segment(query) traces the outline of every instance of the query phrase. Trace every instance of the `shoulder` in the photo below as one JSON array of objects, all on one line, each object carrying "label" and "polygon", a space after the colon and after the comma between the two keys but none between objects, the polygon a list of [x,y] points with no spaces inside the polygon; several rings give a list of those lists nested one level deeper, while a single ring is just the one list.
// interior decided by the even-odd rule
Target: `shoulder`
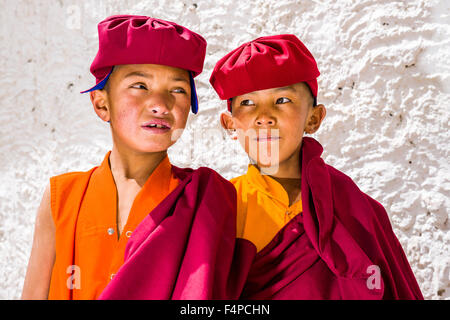
[{"label": "shoulder", "polygon": [[204,182],[211,182],[228,186],[232,186],[232,184],[215,170],[207,167],[200,167],[196,169],[188,168],[182,168],[172,165],[173,174],[182,181],[187,178],[194,179],[200,179]]},{"label": "shoulder", "polygon": [[328,173],[330,184],[331,182],[331,189],[333,193],[338,201],[354,201],[358,198],[359,199],[364,199],[368,197],[359,187],[350,176],[328,164],[324,164],[325,167]]},{"label": "shoulder", "polygon": [[379,202],[361,190],[351,177],[330,165],[326,164],[326,167],[330,177],[331,187],[333,197],[336,207],[346,209],[340,212],[340,216],[353,216],[359,219],[365,219],[370,220],[374,219],[380,223],[385,227],[390,227],[390,223],[388,215],[383,205]]},{"label": "shoulder", "polygon": [[330,165],[326,164],[330,177],[331,183],[332,181],[332,186],[333,190],[342,190],[345,194],[350,195],[359,195],[365,201],[371,202],[371,206],[377,206],[375,207],[383,206],[379,202],[374,199],[367,194],[363,192],[350,176],[335,168]]},{"label": "shoulder", "polygon": [[344,196],[347,195],[353,195],[357,193],[362,193],[357,185],[350,176],[328,164],[320,157],[315,157],[309,161],[306,170],[306,175],[305,179],[307,180],[309,185],[318,189],[323,189],[325,185],[330,184],[330,188],[334,191],[336,191]]},{"label": "shoulder", "polygon": [[225,209],[229,213],[234,213],[236,209],[237,195],[235,188],[230,182],[213,169],[206,167],[200,167],[196,169],[186,168],[176,168],[174,170],[175,175],[181,180],[182,192],[187,195],[194,195],[196,199],[201,199],[202,204],[207,207],[221,210]]},{"label": "shoulder", "polygon": [[240,187],[244,184],[247,183],[247,177],[245,174],[231,179],[230,178],[230,182],[236,187]]},{"label": "shoulder", "polygon": [[226,179],[216,171],[213,169],[206,167],[199,167],[198,169],[194,170],[194,174],[199,175],[205,179],[206,179],[212,183],[220,185],[226,187],[227,189],[234,190],[234,186]]},{"label": "shoulder", "polygon": [[216,171],[215,170],[208,167],[200,167],[196,169],[192,169],[195,174],[201,175],[210,176],[223,180],[228,181],[224,178]]},{"label": "shoulder", "polygon": [[78,180],[82,179],[87,176],[91,176],[90,175],[94,169],[95,170],[98,167],[95,167],[87,171],[76,171],[68,172],[57,175],[50,177],[50,181],[58,181],[72,183],[77,181]]},{"label": "shoulder", "polygon": [[92,173],[97,167],[95,167],[87,171],[77,171],[69,172],[57,175],[50,177],[50,189],[52,197],[56,193],[66,191],[85,183],[90,177]]},{"label": "shoulder", "polygon": [[56,225],[58,225],[58,222],[63,214],[67,206],[71,207],[84,192],[92,174],[97,167],[95,167],[87,171],[74,171],[61,174],[50,177],[48,186],[51,206],[52,215]]},{"label": "shoulder", "polygon": [[353,189],[356,191],[362,192],[357,185],[350,176],[328,164],[325,164],[326,167],[329,173],[330,177],[331,180],[334,185],[341,187]]},{"label": "shoulder", "polygon": [[52,221],[51,204],[51,188],[50,183],[48,183],[44,191],[41,202],[38,209],[36,226],[46,226],[46,229],[49,230],[48,226],[52,225]]}]

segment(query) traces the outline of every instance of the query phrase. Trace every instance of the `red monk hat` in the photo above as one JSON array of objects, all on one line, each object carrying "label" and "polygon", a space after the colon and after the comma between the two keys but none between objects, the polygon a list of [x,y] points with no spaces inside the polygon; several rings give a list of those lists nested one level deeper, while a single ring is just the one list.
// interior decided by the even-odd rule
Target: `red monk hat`
[{"label": "red monk hat", "polygon": [[193,78],[202,72],[206,51],[206,41],[202,36],[186,28],[175,23],[145,16],[129,15],[115,15],[107,18],[98,24],[99,48],[96,56],[90,68],[91,73],[96,77],[96,86],[82,92],[83,93],[99,89],[104,87],[115,65],[130,64],[160,64],[184,69],[189,71],[191,87],[191,103],[193,112],[197,114],[198,106],[197,97]]},{"label": "red monk hat", "polygon": [[314,105],[315,103],[318,89],[317,78],[320,74],[315,59],[303,43],[294,35],[288,34],[262,37],[243,44],[236,49],[230,52],[217,62],[210,78],[210,82],[222,100],[228,100],[228,110],[231,111],[231,98],[250,92],[272,88],[282,87],[301,82],[306,82],[309,87],[314,98]]}]

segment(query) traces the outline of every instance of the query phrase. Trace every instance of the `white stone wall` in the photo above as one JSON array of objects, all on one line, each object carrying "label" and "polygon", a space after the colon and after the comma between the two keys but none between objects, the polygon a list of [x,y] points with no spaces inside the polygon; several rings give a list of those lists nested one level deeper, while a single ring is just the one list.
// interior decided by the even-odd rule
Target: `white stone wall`
[{"label": "white stone wall", "polygon": [[324,160],[353,178],[360,188],[385,205],[397,236],[402,244],[426,299],[450,299],[449,166],[450,52],[450,2],[446,0],[424,1],[352,0],[252,0],[200,0],[98,1],[0,0],[0,280],[0,299],[18,299],[20,295],[31,247],[35,215],[49,177],[64,172],[89,169],[99,164],[111,146],[109,126],[95,116],[88,96],[78,93],[94,83],[89,67],[98,46],[96,24],[110,14],[142,14],[177,22],[203,35],[208,42],[204,73],[197,78],[200,113],[191,117],[182,138],[169,152],[173,163],[180,166],[210,166],[228,178],[245,173],[248,159],[234,142],[219,134],[219,113],[226,105],[218,99],[208,81],[215,62],[226,53],[240,44],[263,35],[294,33],[306,44],[316,58],[320,71],[318,101],[327,106],[327,116],[319,132],[313,136],[324,145]]}]

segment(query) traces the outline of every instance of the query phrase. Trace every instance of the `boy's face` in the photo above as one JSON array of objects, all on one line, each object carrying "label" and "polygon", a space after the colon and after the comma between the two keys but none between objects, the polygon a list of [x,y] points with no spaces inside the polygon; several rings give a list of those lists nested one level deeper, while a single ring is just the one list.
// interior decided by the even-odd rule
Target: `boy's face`
[{"label": "boy's face", "polygon": [[313,133],[318,129],[325,115],[325,109],[323,105],[312,106],[312,96],[306,84],[302,82],[284,87],[257,91],[232,98],[232,115],[224,112],[221,116],[221,124],[226,129],[236,130],[237,136],[241,144],[250,157],[261,167],[271,167],[278,166],[298,155],[304,132]]},{"label": "boy's face", "polygon": [[104,90],[96,90],[91,93],[91,98],[96,112],[103,121],[110,121],[114,142],[138,152],[158,152],[165,151],[176,142],[185,127],[190,109],[190,79],[187,71],[182,69],[167,66],[150,64],[137,64],[133,65],[123,65],[115,66]]}]

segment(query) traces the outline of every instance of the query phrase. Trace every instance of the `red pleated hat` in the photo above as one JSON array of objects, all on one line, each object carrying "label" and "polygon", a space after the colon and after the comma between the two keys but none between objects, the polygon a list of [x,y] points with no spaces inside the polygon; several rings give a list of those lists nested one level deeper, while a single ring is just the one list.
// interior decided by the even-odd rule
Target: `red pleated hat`
[{"label": "red pleated hat", "polygon": [[[227,100],[240,95],[255,91],[286,86],[301,82],[306,82],[310,88],[314,98],[316,98],[318,89],[317,78],[320,74],[315,60],[312,54],[300,40],[295,35],[287,34],[261,37],[243,44],[223,57],[216,64],[209,81],[217,93],[222,100]],[[228,102],[228,108],[231,112],[231,104]]]},{"label": "red pleated hat", "polygon": [[[170,66],[188,70],[192,79],[202,72],[206,51],[206,41],[202,36],[184,27],[172,22],[145,16],[131,15],[115,15],[102,20],[98,25],[99,49],[89,69],[96,79],[96,85],[82,93],[103,88],[115,65],[132,64],[157,64]],[[195,85],[191,79],[193,91],[192,97],[196,99]]]}]

